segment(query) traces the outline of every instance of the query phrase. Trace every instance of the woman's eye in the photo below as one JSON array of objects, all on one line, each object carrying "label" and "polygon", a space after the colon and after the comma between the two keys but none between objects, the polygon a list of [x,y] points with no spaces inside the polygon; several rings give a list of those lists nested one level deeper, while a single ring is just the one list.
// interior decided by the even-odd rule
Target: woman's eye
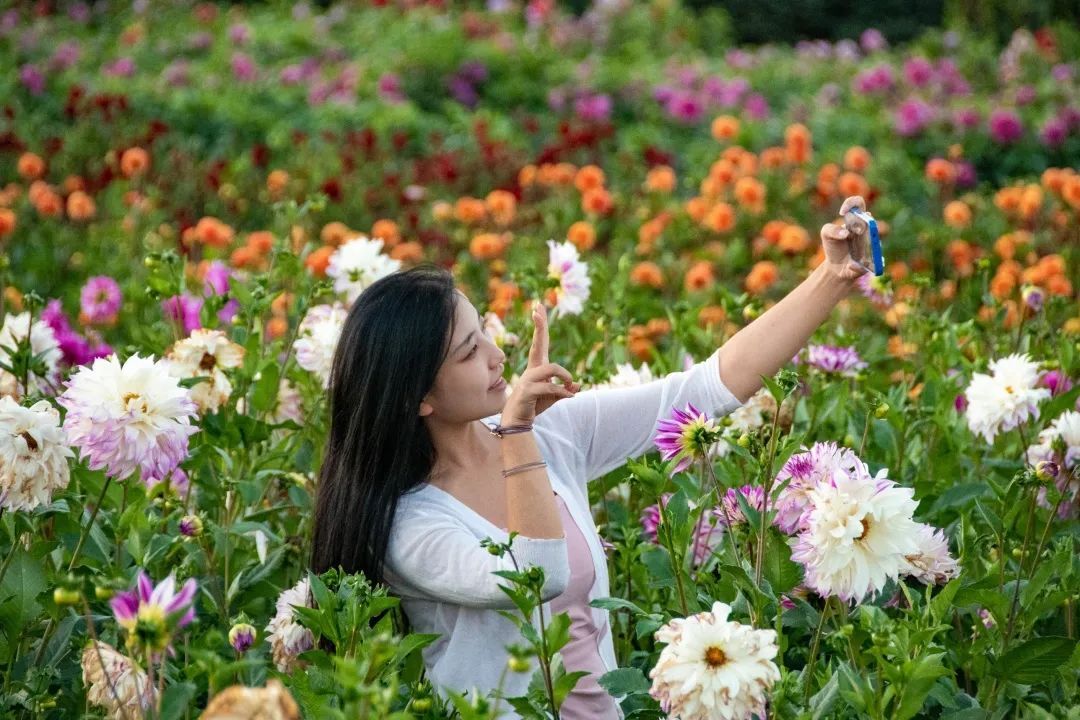
[{"label": "woman's eye", "polygon": [[472,358],[475,355],[478,348],[478,345],[474,345],[470,351],[466,356],[465,359],[468,360]]}]

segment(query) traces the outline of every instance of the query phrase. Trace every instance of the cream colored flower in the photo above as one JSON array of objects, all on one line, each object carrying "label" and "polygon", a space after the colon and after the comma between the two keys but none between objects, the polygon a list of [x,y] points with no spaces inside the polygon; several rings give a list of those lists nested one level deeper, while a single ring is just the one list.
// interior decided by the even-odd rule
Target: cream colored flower
[{"label": "cream colored flower", "polygon": [[99,641],[84,648],[81,660],[83,681],[87,688],[87,700],[91,704],[105,709],[109,720],[120,720],[125,717],[129,720],[141,720],[153,704],[154,690],[150,685],[147,674],[130,659],[105,643]]},{"label": "cream colored flower", "polygon": [[297,704],[288,691],[278,679],[270,679],[264,688],[255,688],[238,685],[229,686],[213,697],[199,720],[300,720],[301,716]]},{"label": "cream colored flower", "polygon": [[657,699],[668,716],[680,720],[749,720],[753,715],[764,716],[769,690],[781,676],[773,659],[778,653],[775,630],[757,630],[752,627],[728,620],[731,608],[725,603],[715,601],[710,612],[699,613],[684,619],[674,619],[654,633],[656,640],[666,644],[655,667],[649,673],[653,682],[649,693]]},{"label": "cream colored flower", "polygon": [[190,396],[203,413],[217,411],[231,395],[232,386],[224,370],[239,367],[244,359],[244,348],[233,342],[220,330],[196,329],[186,338],[176,343],[166,357],[170,374],[178,378],[210,377],[188,389]]},{"label": "cream colored flower", "polygon": [[28,511],[51,502],[53,491],[67,487],[70,476],[68,460],[74,453],[67,444],[61,427],[59,413],[48,401],[40,401],[29,408],[22,407],[9,396],[2,396],[0,400],[0,508]]}]

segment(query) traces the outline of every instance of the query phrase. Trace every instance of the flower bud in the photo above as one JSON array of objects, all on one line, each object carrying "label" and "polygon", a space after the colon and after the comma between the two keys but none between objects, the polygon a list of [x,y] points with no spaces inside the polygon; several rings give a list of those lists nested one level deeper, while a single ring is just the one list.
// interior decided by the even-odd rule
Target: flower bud
[{"label": "flower bud", "polygon": [[1059,473],[1059,466],[1054,461],[1041,461],[1036,464],[1036,475],[1041,481],[1048,482],[1056,479]]},{"label": "flower bud", "polygon": [[81,598],[81,594],[78,590],[64,587],[58,587],[54,589],[53,598],[55,604],[59,606],[69,606],[77,604]]},{"label": "flower bud", "polygon": [[508,661],[508,666],[511,671],[518,673],[524,673],[530,671],[531,665],[526,657],[515,656],[511,656]]},{"label": "flower bud", "polygon": [[94,593],[97,600],[104,601],[111,599],[115,595],[116,591],[115,589],[106,585],[95,585]]},{"label": "flower bud", "polygon": [[232,626],[228,636],[230,645],[239,653],[244,653],[253,645],[256,638],[256,630],[252,625],[245,623],[239,623]]},{"label": "flower bud", "polygon": [[432,701],[430,697],[421,697],[417,698],[413,698],[410,706],[412,710],[419,712],[425,712],[431,709],[432,705]]},{"label": "flower bud", "polygon": [[200,518],[196,515],[185,515],[179,522],[179,533],[185,537],[198,537],[203,532],[203,524]]},{"label": "flower bud", "polygon": [[890,406],[886,403],[882,403],[881,405],[876,408],[874,413],[876,418],[880,419],[885,418],[888,414],[890,410]]},{"label": "flower bud", "polygon": [[1045,291],[1040,287],[1028,285],[1024,287],[1021,292],[1021,296],[1024,303],[1028,308],[1037,313],[1042,309],[1045,299]]}]

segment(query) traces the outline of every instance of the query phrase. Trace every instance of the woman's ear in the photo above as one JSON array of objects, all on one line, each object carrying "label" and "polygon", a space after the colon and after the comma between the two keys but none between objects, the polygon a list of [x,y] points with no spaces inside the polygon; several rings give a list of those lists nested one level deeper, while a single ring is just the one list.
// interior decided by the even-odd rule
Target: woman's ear
[{"label": "woman's ear", "polygon": [[433,407],[425,401],[421,401],[419,408],[419,417],[427,417],[433,413]]}]

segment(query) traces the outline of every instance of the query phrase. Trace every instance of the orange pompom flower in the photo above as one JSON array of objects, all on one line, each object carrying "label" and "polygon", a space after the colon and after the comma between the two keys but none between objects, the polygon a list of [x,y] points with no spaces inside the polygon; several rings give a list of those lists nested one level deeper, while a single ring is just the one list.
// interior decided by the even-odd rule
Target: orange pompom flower
[{"label": "orange pompom flower", "polygon": [[596,236],[596,232],[592,224],[586,221],[579,221],[572,224],[567,232],[567,238],[581,253],[590,250],[595,246]]},{"label": "orange pompom flower", "polygon": [[133,147],[124,151],[120,160],[120,166],[121,172],[125,177],[130,179],[143,174],[147,171],[150,165],[150,157],[147,151],[139,147]]}]

